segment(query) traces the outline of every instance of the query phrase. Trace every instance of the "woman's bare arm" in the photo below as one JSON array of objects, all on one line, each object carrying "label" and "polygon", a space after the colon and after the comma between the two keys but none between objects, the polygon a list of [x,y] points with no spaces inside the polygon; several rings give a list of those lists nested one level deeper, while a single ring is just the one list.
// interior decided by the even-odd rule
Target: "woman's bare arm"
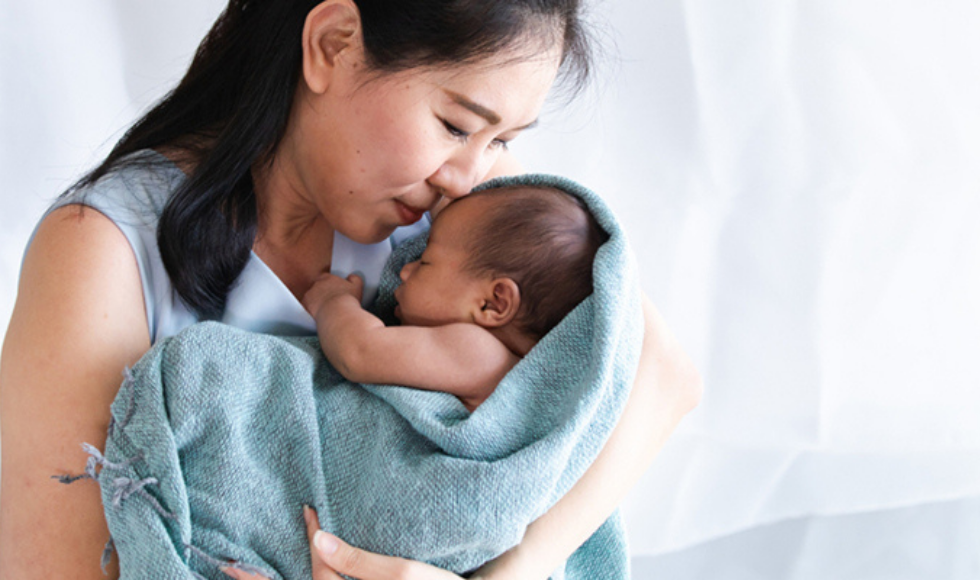
[{"label": "woman's bare arm", "polygon": [[621,419],[596,460],[568,493],[543,515],[529,526],[521,543],[480,570],[477,577],[500,579],[543,580],[591,536],[612,513],[650,465],[682,418],[699,403],[702,389],[700,376],[649,299],[644,296],[645,333],[641,358],[634,385]]},{"label": "woman's bare arm", "polygon": [[50,477],[54,474],[82,472],[86,458],[79,445],[84,441],[103,448],[111,403],[122,381],[122,370],[136,361],[150,346],[140,277],[134,255],[123,234],[102,214],[76,205],[58,209],[43,222],[27,254],[20,279],[18,296],[0,359],[0,425],[2,429],[2,492],[0,496],[0,577],[23,580],[57,578],[104,579],[98,562],[108,534],[98,485],[88,480],[65,486]]}]

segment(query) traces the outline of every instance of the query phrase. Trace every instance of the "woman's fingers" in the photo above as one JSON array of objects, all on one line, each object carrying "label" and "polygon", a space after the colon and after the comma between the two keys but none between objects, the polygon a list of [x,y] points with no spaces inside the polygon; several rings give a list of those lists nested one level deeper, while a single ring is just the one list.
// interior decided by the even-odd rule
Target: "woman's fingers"
[{"label": "woman's fingers", "polygon": [[313,580],[342,580],[338,572],[359,580],[462,580],[459,576],[444,570],[419,562],[372,553],[350,546],[335,536],[320,530],[317,514],[312,508],[304,505],[304,514],[311,551]]},{"label": "woman's fingers", "polygon": [[234,568],[222,568],[221,571],[226,575],[237,580],[270,580],[267,578],[257,574],[253,574]]},{"label": "woman's fingers", "polygon": [[[372,553],[350,546],[335,536],[320,530],[317,514],[311,507],[304,506],[304,517],[311,549],[312,580],[343,580],[338,572],[359,580],[463,580],[459,576],[447,571],[419,562]],[[237,580],[269,580],[263,576],[230,567],[221,570],[228,576]]]},{"label": "woman's fingers", "polygon": [[313,538],[314,559],[319,555],[325,565],[332,570],[360,580],[463,580],[459,576],[447,571],[419,562],[377,554],[353,547],[331,534],[317,530]]},{"label": "woman's fingers", "polygon": [[391,580],[400,579],[405,580],[409,578],[405,573],[405,566],[399,566],[386,557],[369,553],[357,548],[352,547],[331,534],[318,530],[313,539],[313,550],[327,567],[360,580]]},{"label": "woman's fingers", "polygon": [[308,537],[312,547],[313,536],[319,528],[318,516],[315,510],[309,506],[305,505],[303,507],[303,514],[306,526]]},{"label": "woman's fingers", "polygon": [[[319,530],[319,524],[316,512],[308,506],[304,506],[303,513],[311,550],[312,580],[343,580],[340,576],[328,568],[321,558],[317,557],[313,542],[315,533]],[[249,573],[239,569],[229,567],[221,569],[224,574],[236,580],[270,580],[262,575]]]},{"label": "woman's fingers", "polygon": [[316,511],[308,506],[304,506],[303,509],[308,537],[310,543],[312,574],[312,580],[342,580],[341,577],[327,566],[323,559],[317,556],[317,550],[314,543],[316,533],[320,531],[318,517]]}]

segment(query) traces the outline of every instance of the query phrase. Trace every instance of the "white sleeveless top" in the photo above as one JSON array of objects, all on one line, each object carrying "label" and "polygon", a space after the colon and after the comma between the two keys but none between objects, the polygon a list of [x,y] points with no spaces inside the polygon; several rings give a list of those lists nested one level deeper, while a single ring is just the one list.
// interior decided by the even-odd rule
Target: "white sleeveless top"
[{"label": "white sleeveless top", "polygon": [[[94,184],[57,201],[47,213],[61,206],[78,203],[91,207],[107,216],[125,235],[135,254],[141,278],[151,342],[173,335],[199,320],[174,292],[157,246],[157,225],[167,199],[187,178],[178,167],[157,152],[146,152],[157,161],[152,168],[128,167],[112,172]],[[266,264],[253,251],[244,269],[230,292],[220,321],[245,330],[282,335],[315,335],[315,322],[296,298]],[[365,280],[364,303],[368,304],[375,296],[383,267],[394,247],[428,228],[430,219],[427,213],[425,219],[411,226],[398,228],[389,239],[377,244],[367,245],[357,243],[336,232],[332,249],[331,272],[342,277],[358,272]]]}]

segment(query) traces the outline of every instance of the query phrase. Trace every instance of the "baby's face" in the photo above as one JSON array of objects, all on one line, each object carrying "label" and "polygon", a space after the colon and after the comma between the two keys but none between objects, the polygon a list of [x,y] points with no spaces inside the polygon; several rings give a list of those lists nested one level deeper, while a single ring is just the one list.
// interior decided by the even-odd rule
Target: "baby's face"
[{"label": "baby's face", "polygon": [[438,216],[432,226],[427,246],[420,259],[404,266],[400,274],[402,285],[397,288],[394,295],[398,303],[394,314],[405,324],[424,326],[435,326],[458,322],[474,322],[473,314],[483,307],[485,292],[492,286],[490,277],[477,277],[464,268],[468,258],[467,247],[467,237],[481,214],[481,205],[485,199],[464,199],[449,204]]}]

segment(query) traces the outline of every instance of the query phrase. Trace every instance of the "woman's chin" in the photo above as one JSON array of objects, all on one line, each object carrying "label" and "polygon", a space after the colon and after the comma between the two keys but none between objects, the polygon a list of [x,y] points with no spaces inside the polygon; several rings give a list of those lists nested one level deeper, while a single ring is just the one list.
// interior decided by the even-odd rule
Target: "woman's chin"
[{"label": "woman's chin", "polygon": [[349,239],[357,243],[367,245],[377,244],[386,241],[394,232],[397,226],[377,225],[373,226],[369,226],[359,229],[338,229],[337,231]]}]

